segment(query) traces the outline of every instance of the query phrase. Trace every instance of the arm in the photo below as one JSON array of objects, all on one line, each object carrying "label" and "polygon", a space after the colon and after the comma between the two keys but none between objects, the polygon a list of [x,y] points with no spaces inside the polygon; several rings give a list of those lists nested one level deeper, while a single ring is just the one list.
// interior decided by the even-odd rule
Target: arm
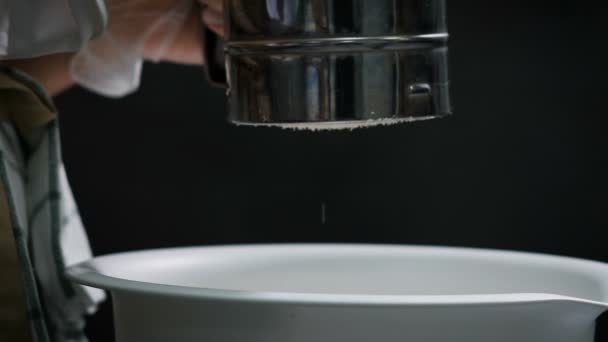
[{"label": "arm", "polygon": [[[198,0],[198,2],[207,6],[203,11],[195,10],[190,13],[182,29],[173,41],[162,60],[172,62],[186,64],[202,64],[201,43],[201,36],[202,25],[206,24],[209,28],[219,34],[223,36],[223,25],[222,0]],[[21,70],[42,84],[52,97],[71,87],[75,83],[70,74],[70,62],[74,53],[63,53],[28,59],[5,61],[1,63]],[[144,47],[143,56],[149,58],[155,56],[158,47],[163,41],[165,32],[161,30],[149,37]],[[148,2],[134,3],[138,6],[143,6],[141,10],[145,10],[147,6],[153,6],[157,3],[162,4],[166,2],[170,3],[174,0],[156,0]],[[121,25],[119,22],[116,26],[128,32],[129,25]],[[127,0],[113,0],[118,4],[129,4]],[[119,30],[118,35],[124,32]]]}]

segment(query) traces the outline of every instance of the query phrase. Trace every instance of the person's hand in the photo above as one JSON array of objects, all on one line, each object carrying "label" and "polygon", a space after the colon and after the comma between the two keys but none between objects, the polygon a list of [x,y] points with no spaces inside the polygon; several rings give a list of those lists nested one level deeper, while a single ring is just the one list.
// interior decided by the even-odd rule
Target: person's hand
[{"label": "person's hand", "polygon": [[76,55],[72,62],[71,70],[74,81],[97,92],[110,96],[123,96],[138,88],[141,71],[142,60],[167,61],[184,64],[202,64],[203,60],[201,41],[203,24],[218,34],[223,35],[223,0],[105,0],[108,13],[108,26],[105,32]]},{"label": "person's hand", "polygon": [[114,44],[121,42],[126,47],[136,48],[143,43],[141,52],[144,58],[155,61],[166,61],[185,64],[199,64],[203,62],[201,51],[201,33],[203,24],[219,35],[223,35],[223,0],[106,0],[109,16],[108,28],[105,36],[111,36]]},{"label": "person's hand", "polygon": [[[197,0],[199,5],[194,7],[187,16],[181,30],[177,32],[170,46],[165,49],[163,56],[158,56],[159,47],[166,38],[166,31],[170,27],[161,27],[152,34],[146,43],[144,54],[146,58],[154,60],[160,60],[185,64],[201,64],[203,61],[201,50],[202,25],[206,26],[220,36],[224,36],[223,0]],[[150,2],[166,3],[171,2],[175,3],[175,0],[148,0],[145,5],[151,6]]]},{"label": "person's hand", "polygon": [[203,24],[216,33],[223,36],[223,0],[106,0],[109,16],[108,30],[75,55],[71,53],[65,53],[20,60],[3,61],[4,64],[20,69],[42,83],[51,95],[56,95],[73,85],[74,81],[95,91],[110,96],[121,96],[133,91],[138,87],[141,68],[141,61],[145,59],[190,64],[202,64],[201,30]]}]

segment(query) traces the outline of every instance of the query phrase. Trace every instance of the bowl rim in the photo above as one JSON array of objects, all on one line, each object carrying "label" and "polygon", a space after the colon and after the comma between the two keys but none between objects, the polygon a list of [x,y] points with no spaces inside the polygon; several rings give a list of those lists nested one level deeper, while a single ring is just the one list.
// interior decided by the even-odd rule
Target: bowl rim
[{"label": "bowl rim", "polygon": [[[416,306],[486,305],[532,303],[554,301],[568,301],[608,308],[608,303],[594,300],[547,293],[520,293],[441,295],[386,295],[364,294],[335,294],[233,290],[160,284],[119,278],[104,274],[98,270],[97,265],[111,261],[122,256],[130,256],[147,253],[157,253],[193,250],[227,250],[247,248],[263,249],[274,248],[320,248],[324,249],[389,248],[403,249],[413,253],[452,253],[464,255],[475,255],[479,257],[496,257],[531,260],[537,263],[545,263],[592,273],[599,273],[608,281],[608,263],[577,258],[537,253],[492,249],[385,244],[343,244],[330,243],[326,244],[246,244],[168,248],[143,250],[105,255],[66,268],[66,275],[71,281],[86,286],[122,293],[150,295],[168,297],[182,297],[210,301],[228,301],[266,303],[283,303],[313,305]],[[603,285],[608,289],[608,284]]]}]

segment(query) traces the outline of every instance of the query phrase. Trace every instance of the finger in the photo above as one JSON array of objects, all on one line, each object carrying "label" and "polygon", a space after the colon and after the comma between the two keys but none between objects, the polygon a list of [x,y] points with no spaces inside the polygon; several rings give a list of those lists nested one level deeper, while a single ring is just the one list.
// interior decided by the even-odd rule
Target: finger
[{"label": "finger", "polygon": [[223,1],[221,0],[198,0],[201,4],[205,5],[210,9],[214,10],[214,11],[222,13],[223,11]]},{"label": "finger", "polygon": [[200,20],[200,14],[196,11],[192,11],[182,29],[170,49],[168,49],[167,54],[163,59],[165,60],[182,64],[202,64],[203,60],[201,42],[200,38],[202,34],[202,24]]},{"label": "finger", "polygon": [[226,36],[225,35],[224,25],[207,25],[208,30],[209,29],[218,35],[222,37]]},{"label": "finger", "polygon": [[202,20],[205,25],[210,29],[219,35],[224,37],[224,19],[223,15],[219,12],[209,9],[205,9],[202,14]]}]

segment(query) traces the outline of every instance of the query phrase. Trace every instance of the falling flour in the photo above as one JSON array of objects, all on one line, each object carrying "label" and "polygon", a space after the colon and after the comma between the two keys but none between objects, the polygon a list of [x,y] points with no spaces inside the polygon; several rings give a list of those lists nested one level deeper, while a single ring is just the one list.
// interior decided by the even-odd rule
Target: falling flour
[{"label": "falling flour", "polygon": [[297,131],[318,131],[341,130],[353,130],[363,128],[382,126],[388,126],[402,123],[406,123],[416,121],[420,121],[433,118],[434,117],[428,117],[424,118],[392,118],[376,119],[356,121],[335,121],[321,122],[299,123],[253,123],[232,121],[234,125],[240,126],[263,127],[274,127]]}]

